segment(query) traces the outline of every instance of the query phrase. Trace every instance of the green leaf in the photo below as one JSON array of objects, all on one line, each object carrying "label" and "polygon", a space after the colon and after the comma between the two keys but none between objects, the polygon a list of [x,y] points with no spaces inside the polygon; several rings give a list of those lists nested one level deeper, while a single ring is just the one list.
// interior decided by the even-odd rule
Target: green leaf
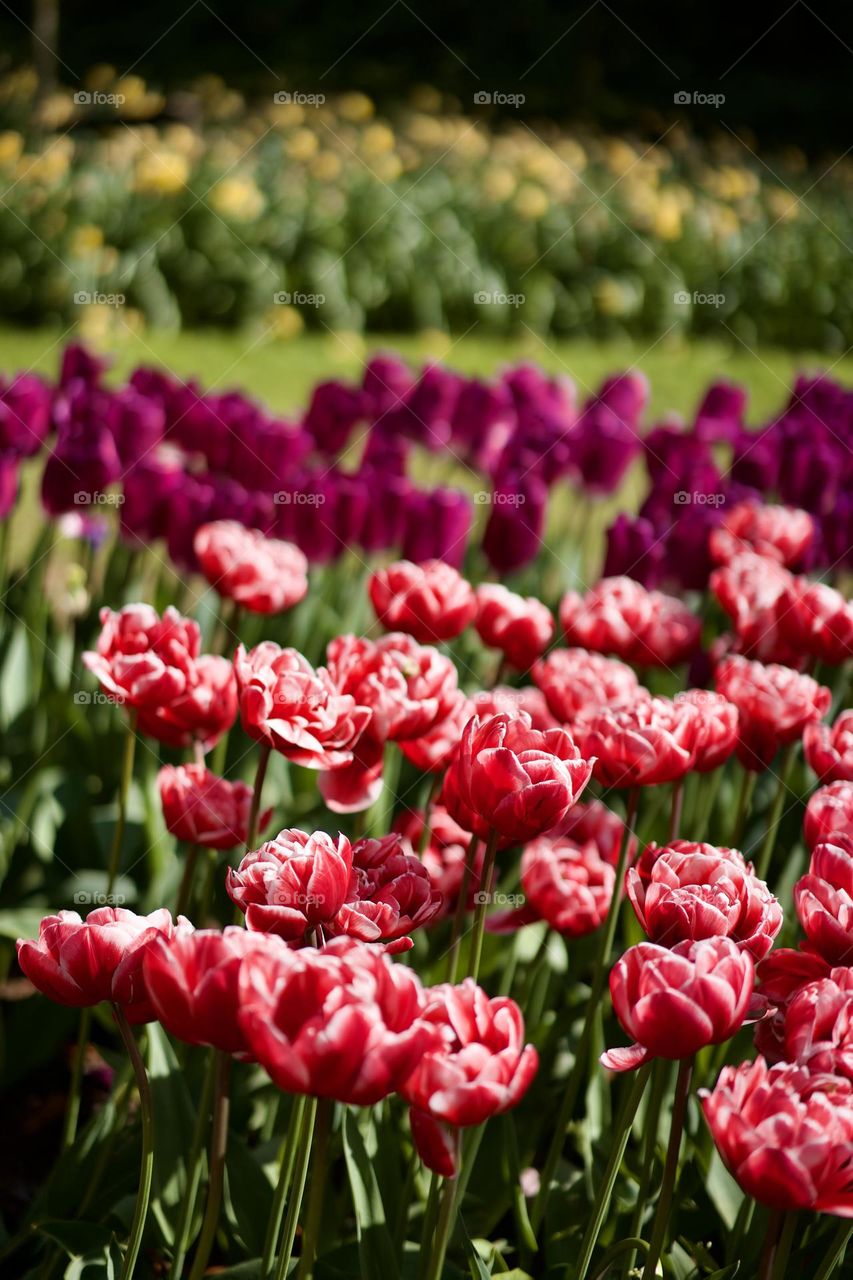
[{"label": "green leaf", "polygon": [[[469,1261],[469,1268],[473,1280],[489,1280],[493,1273],[490,1267],[487,1267],[478,1249],[468,1233],[460,1213],[458,1220],[458,1226],[464,1242]],[[488,1250],[493,1250],[490,1242],[478,1240],[477,1244],[483,1246]]]},{"label": "green leaf", "polygon": [[15,940],[19,938],[34,938],[38,936],[40,922],[48,912],[42,908],[34,908],[20,907],[20,908],[0,911],[0,937]]},{"label": "green leaf", "polygon": [[226,1200],[225,1207],[231,1223],[250,1254],[262,1254],[265,1243],[267,1224],[272,1205],[273,1191],[268,1178],[244,1141],[232,1134],[229,1139],[226,1161]]},{"label": "green leaf", "polygon": [[704,1184],[708,1195],[728,1230],[732,1230],[744,1199],[743,1193],[727,1170],[715,1148],[712,1154]]},{"label": "green leaf", "polygon": [[22,626],[15,629],[6,654],[0,681],[0,724],[4,729],[9,727],[17,717],[26,707],[30,698],[32,670],[29,638],[26,628]]},{"label": "green leaf", "polygon": [[37,1231],[55,1241],[70,1257],[83,1257],[109,1247],[113,1234],[112,1229],[102,1224],[75,1220],[47,1219],[34,1224]]},{"label": "green leaf", "polygon": [[342,1130],[345,1159],[354,1206],[363,1280],[392,1280],[399,1275],[398,1263],[391,1239],[375,1173],[360,1130],[356,1114],[351,1108],[345,1108]]},{"label": "green leaf", "polygon": [[174,1240],[174,1226],[186,1185],[186,1154],[190,1149],[194,1124],[194,1109],[186,1081],[186,1071],[178,1062],[172,1045],[159,1023],[151,1023],[145,1028],[148,1039],[148,1071],[151,1088],[155,1130],[155,1156],[151,1212],[168,1244]]}]

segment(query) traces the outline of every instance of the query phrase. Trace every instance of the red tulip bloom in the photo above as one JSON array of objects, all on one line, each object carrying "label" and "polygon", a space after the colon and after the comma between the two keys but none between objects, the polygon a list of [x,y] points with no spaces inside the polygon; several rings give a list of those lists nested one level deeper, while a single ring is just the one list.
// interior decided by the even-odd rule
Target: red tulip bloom
[{"label": "red tulip bloom", "polygon": [[348,693],[341,691],[328,671],[322,668],[315,669],[294,649],[283,649],[273,642],[265,640],[247,653],[241,644],[234,658],[242,723],[249,736],[266,744],[297,764],[314,769],[333,769],[352,763],[355,744],[371,720],[371,710]]},{"label": "red tulip bloom", "polygon": [[452,566],[441,560],[430,560],[417,564],[402,560],[374,572],[369,582],[369,594],[377,618],[386,630],[407,633],[420,643],[434,643],[455,638],[463,632],[474,619],[477,607],[473,588]]},{"label": "red tulip bloom", "polygon": [[711,557],[717,564],[728,564],[737,556],[746,551],[755,553],[766,560],[789,566],[798,561],[811,544],[814,534],[814,521],[807,511],[796,508],[777,505],[760,505],[750,500],[738,504],[725,513],[721,524],[710,532],[709,545]]},{"label": "red tulip bloom", "polygon": [[346,836],[339,835],[337,842],[323,832],[308,833],[295,829],[286,829],[258,849],[245,854],[237,869],[229,868],[226,879],[226,891],[246,917],[247,928],[254,931],[277,934],[289,942],[301,943],[312,940],[315,930],[331,925],[347,898],[352,872],[352,847]]},{"label": "red tulip bloom", "polygon": [[[828,972],[827,976],[808,983],[795,991],[781,1008],[777,1019],[765,1019],[756,1027],[756,1043],[763,1054],[775,1061],[785,1061],[805,1066],[811,1071],[843,1076],[853,1082],[853,971],[846,967],[837,967]],[[772,1037],[765,1032],[768,1021],[776,1023]]]},{"label": "red tulip bloom", "polygon": [[255,613],[270,614],[283,612],[302,600],[308,589],[307,560],[302,551],[293,544],[267,537],[257,530],[246,528],[236,520],[220,520],[201,526],[196,532],[193,546],[204,576],[220,595]]},{"label": "red tulip bloom", "polygon": [[813,849],[822,842],[833,839],[840,835],[853,836],[853,782],[837,781],[818,789],[811,797],[807,805],[804,820],[804,835],[806,844],[809,849]]},{"label": "red tulip bloom", "polygon": [[723,1069],[713,1091],[701,1090],[703,1110],[724,1163],[743,1190],[762,1204],[785,1211],[806,1209],[848,1217],[853,1217],[853,1087],[844,1079],[810,1071],[801,1066],[782,1064],[769,1067],[760,1056],[755,1062]]},{"label": "red tulip bloom", "polygon": [[392,633],[375,642],[349,635],[336,637],[327,648],[328,670],[338,689],[373,711],[370,734],[381,742],[421,738],[454,710],[458,699],[458,681],[456,669],[451,659],[431,646],[420,645],[408,634]]},{"label": "red tulip bloom", "polygon": [[812,853],[808,873],[799,879],[794,889],[794,901],[797,914],[807,939],[803,949],[818,955],[830,965],[847,965],[853,962],[853,836],[837,832],[827,841],[816,846]]},{"label": "red tulip bloom", "polygon": [[581,937],[597,929],[606,917],[614,891],[615,869],[612,863],[603,859],[592,840],[582,845],[563,837],[555,839],[544,836],[526,845],[521,861],[521,886],[526,900],[525,905],[514,911],[494,914],[487,923],[491,932],[506,932],[536,920],[545,920],[551,928],[567,937]]},{"label": "red tulip bloom", "polygon": [[352,870],[346,901],[329,924],[327,932],[332,935],[346,935],[367,942],[382,941],[391,944],[384,949],[389,952],[408,950],[414,944],[409,936],[414,930],[432,924],[442,910],[442,894],[432,886],[427,868],[415,855],[403,850],[399,834],[392,834],[379,839],[362,839],[352,844]]},{"label": "red tulip bloom", "polygon": [[406,739],[399,744],[402,752],[421,772],[442,773],[449,763],[459,744],[463,730],[473,712],[472,703],[460,689],[452,699],[450,711],[424,734],[416,738]]},{"label": "red tulip bloom", "polygon": [[469,699],[470,714],[476,714],[481,721],[489,717],[500,714],[516,715],[520,712],[526,713],[530,716],[533,728],[541,731],[562,727],[551,713],[542,692],[538,689],[531,686],[516,688],[505,686],[496,686],[492,689],[479,691],[471,695]]},{"label": "red tulip bloom", "polygon": [[783,622],[791,643],[801,651],[828,664],[841,664],[853,656],[853,606],[835,589],[823,583],[813,583],[801,578],[795,580],[789,593],[788,606]]},{"label": "red tulip bloom", "polygon": [[758,961],[767,954],[783,923],[782,909],[764,882],[757,878],[738,850],[681,840],[661,848],[653,844],[646,848],[637,866],[628,870],[626,878],[627,892],[639,921],[651,941],[668,946],[684,941],[715,937],[728,937]]},{"label": "red tulip bloom", "polygon": [[841,782],[853,782],[853,711],[848,710],[841,713],[831,727],[821,723],[807,724],[803,736],[803,745],[806,761],[822,783]]},{"label": "red tulip bloom", "polygon": [[614,1010],[624,1030],[638,1042],[628,1048],[609,1049],[601,1058],[603,1065],[616,1072],[633,1069],[656,1057],[678,1060],[690,1057],[701,1048],[728,1040],[746,1020],[753,990],[754,964],[751,955],[725,936],[682,942],[670,950],[648,941],[633,946],[619,959],[610,974],[610,989]]},{"label": "red tulip bloom", "polygon": [[456,1129],[482,1124],[492,1115],[503,1113],[518,1104],[529,1087],[538,1067],[538,1056],[532,1045],[524,1045],[524,1020],[516,1003],[505,996],[492,999],[470,978],[458,986],[442,985],[428,991],[424,1020],[441,1033],[439,1043],[424,1055],[400,1091],[412,1107],[413,1133],[420,1155],[429,1168],[453,1169],[453,1143],[449,1134],[441,1141],[442,1125]]},{"label": "red tulip bloom", "polygon": [[[144,917],[118,907],[102,907],[90,912],[84,922],[76,911],[62,911],[41,921],[38,941],[18,939],[17,948],[19,966],[37,989],[56,1002],[75,1007],[92,1006],[107,1000],[119,1004],[130,1022],[147,1022],[156,1018],[142,976],[143,955],[148,945],[159,935],[172,939],[177,930],[169,913],[164,907]],[[179,917],[178,931],[191,930],[190,923]]]},{"label": "red tulip bloom", "polygon": [[172,703],[192,686],[194,664],[200,653],[200,631],[197,623],[184,617],[170,605],[161,618],[149,604],[129,604],[116,613],[106,607],[100,611],[101,630],[95,651],[83,653],[84,663],[96,676],[106,694],[117,702],[135,708],[155,709]]},{"label": "red tulip bloom", "polygon": [[589,708],[578,715],[573,724],[573,733],[582,754],[588,758],[596,757],[595,778],[606,787],[630,787],[671,782],[684,776],[691,767],[700,724],[699,712],[691,703],[660,698],[642,698],[621,706],[599,710]]},{"label": "red tulip bloom", "polygon": [[250,1056],[238,1020],[240,970],[247,956],[274,950],[284,945],[277,938],[251,933],[242,928],[228,927],[223,931],[199,930],[170,939],[160,938],[146,950],[143,965],[145,984],[157,1018],[168,1032],[185,1043],[212,1046],[226,1053],[246,1058]]},{"label": "red tulip bloom", "polygon": [[527,671],[546,648],[553,637],[555,626],[550,610],[533,596],[525,598],[510,591],[504,585],[485,583],[477,589],[477,612],[475,624],[477,632],[484,644],[501,652],[509,666],[519,671]]},{"label": "red tulip bloom", "polygon": [[[199,763],[179,766],[165,765],[158,773],[158,783],[165,824],[168,830],[179,839],[191,844],[219,850],[229,849],[246,843],[253,788],[242,782],[231,782],[215,775]],[[268,809],[259,816],[258,827],[262,831],[270,819],[273,809]]]},{"label": "red tulip bloom", "polygon": [[[457,824],[442,805],[434,804],[430,810],[429,823],[429,838],[420,856],[434,889],[439,893],[442,902],[440,918],[446,917],[455,911],[465,873],[472,836]],[[424,820],[422,811],[411,811],[399,817],[395,826],[414,854],[420,849]],[[480,887],[480,877],[484,856],[484,846],[480,843],[475,853],[468,877],[467,908],[472,909],[475,904],[475,897]]]},{"label": "red tulip bloom", "polygon": [[183,693],[167,704],[155,707],[143,707],[138,710],[137,725],[140,732],[170,746],[184,748],[200,743],[207,751],[232,727],[237,714],[237,685],[232,663],[223,657],[203,654],[194,661],[190,682]]},{"label": "red tulip bloom", "polygon": [[[577,845],[593,842],[601,858],[614,866],[618,863],[625,827],[622,818],[600,800],[592,799],[575,805],[569,811],[558,829],[549,833],[549,838],[554,840],[564,836]],[[636,851],[636,839],[632,837],[629,841],[628,857],[630,863]]]},{"label": "red tulip bloom", "polygon": [[737,707],[720,694],[702,689],[690,689],[675,696],[675,704],[688,703],[695,707],[699,715],[691,771],[701,773],[711,772],[730,758],[737,744],[739,719]]},{"label": "red tulip bloom", "polygon": [[739,738],[736,755],[745,768],[760,771],[769,765],[779,748],[800,738],[806,725],[821,719],[831,704],[831,691],[807,676],[780,665],[765,665],[733,655],[719,665],[715,674],[716,689],[737,706],[739,714]]},{"label": "red tulip bloom", "polygon": [[677,599],[657,591],[650,591],[634,580],[626,577],[604,578],[583,597],[571,591],[562,599],[559,612],[561,626],[569,644],[612,655],[639,666],[673,666],[689,658],[699,646],[701,628],[699,620]]},{"label": "red tulip bloom", "polygon": [[549,709],[559,722],[571,726],[575,718],[581,711],[621,705],[650,696],[640,684],[633,669],[622,662],[579,648],[567,649],[556,649],[533,666],[532,678],[544,695]]},{"label": "red tulip bloom", "polygon": [[239,1021],[249,1049],[281,1090],[330,1098],[346,1104],[369,1106],[400,1089],[427,1052],[438,1042],[441,1033],[423,1019],[423,993],[417,975],[408,967],[393,963],[378,951],[338,938],[321,951],[312,949],[252,954],[240,972]]},{"label": "red tulip bloom", "polygon": [[787,617],[790,609],[789,595],[795,580],[789,572],[776,562],[751,553],[744,553],[710,575],[709,586],[734,624],[738,653],[765,662],[777,662],[792,666],[798,666],[804,653],[790,638]]},{"label": "red tulip bloom", "polygon": [[443,793],[444,805],[459,824],[485,840],[494,829],[503,846],[526,841],[555,828],[582,793],[592,773],[592,761],[583,759],[569,734],[561,729],[538,731],[532,728],[530,717],[523,713],[516,716],[498,715],[482,722],[475,715],[465,728],[457,754],[446,775]]}]

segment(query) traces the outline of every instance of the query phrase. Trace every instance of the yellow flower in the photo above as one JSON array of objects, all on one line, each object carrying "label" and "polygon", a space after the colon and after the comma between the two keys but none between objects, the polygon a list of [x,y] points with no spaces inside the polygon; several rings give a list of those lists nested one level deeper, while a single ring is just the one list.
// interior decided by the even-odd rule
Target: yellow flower
[{"label": "yellow flower", "polygon": [[103,245],[104,241],[103,230],[94,224],[82,224],[74,229],[71,235],[69,243],[70,249],[73,254],[84,255],[98,251]]},{"label": "yellow flower", "polygon": [[433,86],[425,85],[415,85],[412,90],[410,96],[411,105],[416,110],[427,114],[440,112],[443,104],[443,98],[441,92]]},{"label": "yellow flower", "polygon": [[285,151],[291,159],[299,161],[306,161],[315,156],[319,148],[319,141],[316,135],[308,128],[298,128],[285,140]]},{"label": "yellow flower", "polygon": [[622,282],[611,278],[599,280],[593,287],[593,297],[597,310],[604,315],[614,317],[621,317],[629,312],[635,300],[634,291]]},{"label": "yellow flower", "polygon": [[488,168],[484,171],[482,181],[482,189],[485,196],[489,199],[495,201],[505,201],[516,191],[516,180],[512,171],[507,167],[496,165]]},{"label": "yellow flower", "polygon": [[298,103],[278,102],[274,101],[270,110],[271,117],[278,127],[287,128],[301,124],[305,117],[305,108]]},{"label": "yellow flower", "polygon": [[372,118],[375,111],[374,102],[365,94],[357,91],[353,91],[341,95],[337,102],[337,110],[342,119],[355,123],[362,123]]},{"label": "yellow flower", "polygon": [[11,130],[0,133],[0,165],[13,165],[18,161],[22,153],[24,140],[20,133]]},{"label": "yellow flower", "polygon": [[138,192],[145,194],[168,195],[176,194],[185,188],[189,174],[189,165],[185,157],[174,151],[144,151],[138,158],[136,168],[135,187]]},{"label": "yellow flower", "polygon": [[362,152],[366,157],[381,156],[393,151],[395,143],[395,136],[392,129],[384,123],[376,122],[367,127],[362,134],[361,145]]},{"label": "yellow flower", "polygon": [[218,182],[210,192],[209,203],[214,210],[224,217],[244,221],[256,219],[263,211],[265,204],[264,196],[250,179],[235,177],[226,177]]},{"label": "yellow flower", "polygon": [[774,219],[781,221],[791,221],[799,215],[799,202],[793,193],[781,187],[772,187],[767,194],[767,202]]},{"label": "yellow flower", "polygon": [[304,322],[300,313],[296,307],[287,305],[282,305],[274,307],[265,314],[270,336],[280,340],[290,340],[300,335],[304,328]]},{"label": "yellow flower", "polygon": [[396,154],[389,154],[378,157],[370,163],[370,170],[380,182],[391,183],[399,177],[403,169],[400,159]]},{"label": "yellow flower", "polygon": [[663,240],[677,240],[682,235],[682,217],[680,203],[677,197],[664,191],[658,201],[653,220],[653,230],[658,237]]},{"label": "yellow flower", "polygon": [[513,207],[520,216],[528,220],[537,220],[545,215],[551,205],[547,194],[542,188],[530,183],[524,183],[519,189],[513,202]]},{"label": "yellow flower", "polygon": [[323,182],[332,181],[339,176],[342,167],[340,158],[332,151],[320,151],[310,163],[310,172],[315,179]]}]

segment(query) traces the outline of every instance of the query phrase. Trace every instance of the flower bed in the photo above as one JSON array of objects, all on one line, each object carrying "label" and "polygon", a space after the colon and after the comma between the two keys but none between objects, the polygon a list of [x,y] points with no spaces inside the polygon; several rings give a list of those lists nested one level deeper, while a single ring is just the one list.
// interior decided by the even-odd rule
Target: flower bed
[{"label": "flower bed", "polygon": [[[849,394],[825,378],[802,383],[768,428],[747,433],[737,389],[713,387],[689,429],[644,427],[645,383],[635,374],[614,376],[580,409],[568,385],[521,366],[488,385],[433,366],[417,376],[390,356],[371,362],[360,385],[324,384],[299,422],[280,422],[238,393],[214,397],[151,369],[114,388],[97,358],[69,347],[55,386],[22,374],[0,396],[7,476],[0,696],[6,790],[3,800],[4,1099],[15,1166],[0,1163],[7,1274],[264,1277],[542,1275],[734,1276],[841,1275],[853,1209],[853,773],[848,685],[853,646],[853,608],[841,590],[848,560],[829,539],[837,509],[815,477],[842,463]],[[584,582],[604,526],[545,528],[546,506],[635,499],[642,465],[650,488],[642,510],[611,525],[607,557],[624,547],[625,520],[653,525],[664,554]],[[424,483],[427,470],[468,475],[457,497]],[[796,468],[789,457],[802,415],[822,429],[803,434]],[[526,497],[536,492],[543,523],[531,526]],[[32,519],[39,484],[46,517]]]}]

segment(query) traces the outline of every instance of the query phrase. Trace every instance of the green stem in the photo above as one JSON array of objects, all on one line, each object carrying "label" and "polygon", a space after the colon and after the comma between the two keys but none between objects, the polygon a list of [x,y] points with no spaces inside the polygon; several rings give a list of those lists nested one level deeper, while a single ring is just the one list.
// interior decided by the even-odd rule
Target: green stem
[{"label": "green stem", "polygon": [[186,914],[191,898],[193,883],[200,847],[196,844],[191,844],[186,853],[184,868],[176,904],[176,916]]},{"label": "green stem", "polygon": [[114,1004],[115,1018],[124,1044],[132,1064],[139,1094],[142,1132],[142,1152],[139,1184],[131,1228],[121,1274],[121,1280],[131,1280],[135,1269],[147,1216],[153,1174],[154,1142],[152,1098],[147,1073],[132,1031],[122,1010]]},{"label": "green stem", "polygon": [[[669,1062],[657,1059],[652,1065],[652,1087],[648,1106],[644,1120],[644,1144],[641,1171],[636,1201],[628,1236],[633,1239],[641,1237],[646,1206],[650,1190],[654,1165],[661,1108],[669,1076]],[[623,1265],[622,1276],[624,1280],[633,1268],[636,1254],[635,1249],[631,1247]]]},{"label": "green stem", "polygon": [[426,1280],[426,1275],[429,1258],[430,1243],[434,1238],[439,1206],[441,1179],[434,1171],[430,1177],[429,1189],[423,1218],[421,1244],[419,1252],[418,1280]]},{"label": "green stem", "polygon": [[218,851],[211,849],[205,849],[207,858],[201,890],[197,907],[197,913],[196,917],[199,927],[204,928],[214,900],[215,880],[218,862]]},{"label": "green stem", "polygon": [[793,741],[785,750],[765,837],[756,866],[756,874],[759,879],[766,880],[778,832],[788,786],[788,780],[793,763],[797,744]]},{"label": "green stem", "polygon": [[828,1280],[838,1263],[842,1261],[845,1253],[847,1244],[853,1234],[853,1224],[846,1220],[842,1220],[839,1225],[822,1260],[819,1268],[812,1280]]},{"label": "green stem", "polygon": [[695,775],[700,780],[699,795],[694,811],[692,837],[695,841],[705,841],[720,788],[724,771],[723,767],[719,766],[711,775]]},{"label": "green stem", "polygon": [[480,891],[477,897],[469,957],[468,974],[476,981],[479,973],[485,927],[485,921],[491,894],[491,887],[497,851],[499,836],[496,831],[491,831],[487,841],[480,884]]},{"label": "green stem", "polygon": [[442,1280],[446,1254],[455,1221],[456,1195],[457,1190],[455,1180],[445,1178],[442,1192],[439,1212],[426,1280]]},{"label": "green stem", "polygon": [[684,778],[679,778],[672,783],[672,792],[670,818],[668,835],[669,844],[677,838],[681,824],[684,796]]},{"label": "green stem", "polygon": [[292,1187],[275,1276],[275,1280],[285,1280],[290,1264],[307,1174],[313,1135],[315,1118],[318,1107],[317,1098],[309,1097],[305,1108],[294,1169]]},{"label": "green stem", "polygon": [[422,856],[429,843],[431,834],[431,823],[432,811],[443,781],[443,775],[440,771],[432,775],[423,814],[423,826],[418,845],[418,855]]},{"label": "green stem", "polygon": [[287,1132],[282,1142],[279,1159],[279,1169],[274,1198],[266,1234],[260,1274],[261,1280],[265,1280],[271,1271],[281,1230],[285,1204],[296,1161],[298,1141],[301,1132],[307,1100],[306,1095],[297,1095],[293,1101]]},{"label": "green stem", "polygon": [[589,1048],[597,1010],[601,1000],[608,971],[609,960],[615,937],[631,838],[638,808],[639,788],[634,787],[629,791],[625,823],[617,866],[613,893],[604,926],[594,970],[584,1023],[576,1048],[574,1061],[554,1126],[553,1135],[542,1171],[539,1191],[533,1207],[533,1227],[538,1231],[544,1217],[551,1184],[562,1152],[566,1131],[573,1114],[579,1090],[588,1067]]},{"label": "green stem", "polygon": [[749,812],[752,796],[756,785],[757,775],[752,771],[742,767],[742,776],[735,820],[729,844],[732,848],[740,849],[744,835],[746,822]]},{"label": "green stem", "polygon": [[323,1098],[318,1103],[314,1128],[310,1186],[307,1210],[303,1231],[302,1248],[296,1280],[310,1280],[313,1274],[325,1195],[328,1148],[334,1104],[329,1098]]},{"label": "green stem", "polygon": [[217,1063],[216,1051],[208,1050],[207,1061],[186,1168],[186,1186],[175,1236],[175,1245],[173,1261],[169,1272],[170,1280],[179,1280],[183,1273],[189,1242],[189,1238],[203,1167],[202,1152],[207,1129]]},{"label": "green stem", "polygon": [[453,985],[456,980],[463,927],[468,908],[468,896],[478,853],[479,841],[476,836],[472,836],[468,847],[452,926],[450,946],[448,954],[448,968],[447,981]]},{"label": "green stem", "polygon": [[118,800],[118,810],[108,868],[107,881],[107,897],[111,895],[118,875],[124,834],[126,823],[127,803],[132,779],[136,737],[136,712],[130,709],[128,719],[122,763]]},{"label": "green stem", "polygon": [[645,1262],[642,1280],[654,1280],[670,1222],[672,1201],[676,1181],[681,1141],[693,1069],[693,1057],[680,1061],[674,1096],[670,1134],[659,1198],[654,1220],[649,1250]]},{"label": "green stem", "polygon": [[797,1222],[797,1215],[795,1211],[790,1211],[785,1214],[780,1238],[778,1244],[771,1274],[773,1280],[784,1280]]},{"label": "green stem", "polygon": [[632,1125],[646,1087],[652,1064],[647,1064],[637,1072],[632,1087],[617,1121],[615,1133],[610,1135],[611,1149],[608,1161],[581,1247],[581,1255],[576,1280],[585,1280],[589,1266],[605,1216],[608,1211],[614,1186],[622,1161]]},{"label": "green stem", "polygon": [[215,1080],[213,1104],[213,1120],[210,1149],[207,1200],[203,1222],[190,1274],[190,1280],[200,1280],[206,1270],[218,1227],[223,1187],[230,1104],[229,1090],[231,1069],[231,1056],[216,1050]]},{"label": "green stem", "polygon": [[65,1150],[73,1145],[76,1135],[81,1102],[82,1084],[85,1055],[92,1023],[92,1007],[82,1008],[80,1015],[78,1036],[74,1051],[71,1076],[62,1132],[61,1149]]},{"label": "green stem", "polygon": [[260,747],[258,763],[255,777],[247,830],[246,853],[254,850],[256,844],[262,791],[271,753],[271,747],[263,742]]}]

